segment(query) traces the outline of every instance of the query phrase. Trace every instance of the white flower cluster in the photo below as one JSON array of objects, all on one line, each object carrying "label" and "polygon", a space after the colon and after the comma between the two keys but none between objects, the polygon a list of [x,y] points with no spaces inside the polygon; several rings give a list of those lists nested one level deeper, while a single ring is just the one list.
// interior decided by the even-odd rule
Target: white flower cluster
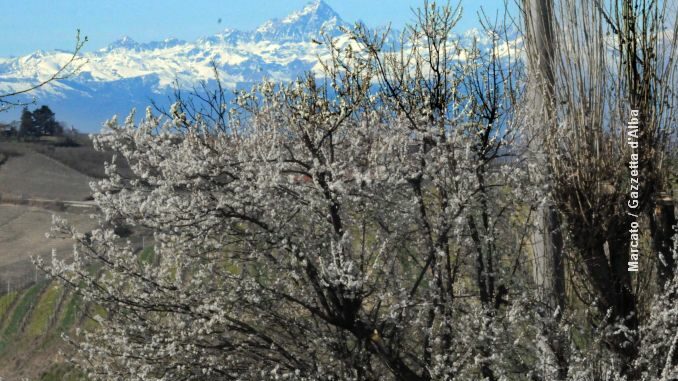
[{"label": "white flower cluster", "polygon": [[[546,311],[534,297],[527,261],[530,255],[525,239],[533,230],[531,215],[549,192],[526,152],[531,148],[522,128],[527,117],[521,114],[520,65],[474,47],[466,49],[449,38],[458,15],[450,8],[431,5],[400,43],[400,51],[385,52],[384,41],[360,26],[349,32],[352,43],[341,48],[328,38],[331,59],[321,63],[325,77],[307,76],[289,84],[260,83],[250,91],[240,91],[230,106],[220,87],[188,100],[179,98],[163,116],[150,112],[137,124],[133,112],[122,124],[112,118],[103,134],[94,137],[95,147],[116,153],[106,168],[107,178],[92,184],[101,227],[84,235],[57,218],[50,236],[75,239],[74,258],[38,264],[82,294],[96,312],[97,328],[70,340],[80,350],[78,359],[91,380],[431,380],[602,379],[591,369],[615,369],[587,365],[582,348],[602,348],[606,332],[596,332],[599,342],[577,344],[568,313]],[[656,351],[648,364],[678,353],[675,337],[669,346],[660,336],[676,332],[676,309],[668,296],[645,338]],[[153,247],[140,252],[134,243],[115,234],[120,227],[153,233]],[[560,354],[570,350],[571,373],[563,377]],[[492,40],[501,45],[499,30],[493,29]],[[676,368],[659,372],[668,381]],[[129,164],[131,176],[120,170],[121,163]],[[610,360],[603,348],[596,360]],[[462,54],[474,60],[455,59]]]}]

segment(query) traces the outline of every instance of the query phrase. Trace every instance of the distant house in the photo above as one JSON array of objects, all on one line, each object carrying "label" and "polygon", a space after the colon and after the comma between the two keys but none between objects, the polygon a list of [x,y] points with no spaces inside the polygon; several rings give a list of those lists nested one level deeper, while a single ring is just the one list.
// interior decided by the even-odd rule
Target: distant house
[{"label": "distant house", "polygon": [[0,137],[3,138],[9,138],[17,136],[18,129],[17,124],[16,122],[13,122],[9,124],[4,123],[0,123]]}]

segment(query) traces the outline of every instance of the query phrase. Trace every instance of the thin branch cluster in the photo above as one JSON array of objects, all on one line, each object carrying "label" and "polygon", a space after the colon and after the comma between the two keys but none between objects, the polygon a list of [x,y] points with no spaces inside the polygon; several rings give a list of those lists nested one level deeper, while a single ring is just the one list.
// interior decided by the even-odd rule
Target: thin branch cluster
[{"label": "thin branch cluster", "polygon": [[[101,228],[83,234],[56,217],[50,236],[76,240],[72,259],[38,264],[90,301],[97,328],[68,338],[78,349],[77,360],[92,380],[547,380],[555,373],[547,330],[559,329],[570,364],[569,380],[598,380],[598,368],[615,375],[615,354],[604,345],[607,332],[576,324],[589,319],[572,310],[549,311],[534,294],[529,261],[534,212],[550,191],[535,161],[531,160],[532,138],[525,130],[533,112],[517,105],[525,101],[524,69],[507,27],[498,23],[485,25],[492,49],[463,45],[450,37],[461,10],[428,4],[417,13],[418,20],[395,45],[359,25],[349,31],[350,43],[342,45],[328,37],[329,59],[322,60],[323,76],[308,75],[288,84],[265,82],[238,94],[231,105],[224,103],[224,90],[204,88],[200,104],[180,99],[160,115],[149,108],[140,122],[133,112],[125,121],[109,120],[106,132],[95,137],[95,147],[117,153],[106,168],[107,178],[92,184]],[[676,308],[658,300],[654,311],[661,316],[646,327],[643,343],[655,350],[647,361],[653,365],[663,361],[665,379],[675,372],[676,340]],[[141,256],[135,244],[114,234],[118,226],[154,231],[152,255]],[[125,176],[116,167],[121,160],[128,162],[134,176]]]}]

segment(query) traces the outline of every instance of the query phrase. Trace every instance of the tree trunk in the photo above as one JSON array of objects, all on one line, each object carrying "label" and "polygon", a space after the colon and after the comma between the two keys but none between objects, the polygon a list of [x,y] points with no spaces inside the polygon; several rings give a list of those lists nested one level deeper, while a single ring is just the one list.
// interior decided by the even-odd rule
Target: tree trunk
[{"label": "tree trunk", "polygon": [[[550,129],[555,128],[554,95],[553,53],[555,49],[555,45],[553,37],[553,7],[552,0],[524,0],[528,48],[528,55],[533,76],[539,81],[532,86],[539,93],[532,97],[536,110],[542,110],[546,117],[547,123],[544,127],[548,131],[540,131],[546,140]],[[562,255],[562,247],[563,243],[559,216],[552,200],[547,200],[547,204],[540,209],[538,216],[541,227],[535,238],[535,280],[539,289],[540,299],[553,309],[563,307],[565,298],[564,291],[564,273]],[[536,159],[541,162],[543,168],[548,168],[546,152],[539,152]]]},{"label": "tree trunk", "polygon": [[653,246],[653,250],[658,256],[656,263],[657,267],[657,282],[661,291],[668,281],[673,278],[675,270],[675,261],[671,251],[674,232],[674,226],[676,226],[676,219],[673,201],[669,195],[665,194],[660,194],[657,201],[653,216],[650,220]]},{"label": "tree trunk", "polygon": [[[563,260],[563,242],[560,217],[551,196],[538,211],[537,217],[540,226],[533,237],[534,260],[533,271],[538,299],[547,307],[544,313],[545,321],[549,322],[543,328],[542,332],[548,344],[544,355],[547,359],[549,377],[562,381],[567,377],[568,365],[565,341],[558,334],[557,325],[565,303],[565,280]],[[537,77],[538,81],[532,87],[539,92],[532,97],[536,111],[541,109],[547,120],[546,129],[542,132],[545,141],[550,134],[550,130],[556,127],[554,107],[555,101],[555,83],[553,63],[553,53],[555,49],[553,21],[553,0],[524,0],[524,5],[527,35],[528,55],[533,78]],[[548,168],[548,159],[543,151],[538,153],[539,168]],[[548,182],[548,171],[543,180]]]},{"label": "tree trunk", "polygon": [[556,208],[552,204],[541,207],[538,213],[538,223],[540,227],[533,236],[533,251],[534,255],[533,276],[537,289],[538,298],[553,311],[557,308],[563,308],[565,301],[565,287],[562,252],[563,244],[560,219]]}]

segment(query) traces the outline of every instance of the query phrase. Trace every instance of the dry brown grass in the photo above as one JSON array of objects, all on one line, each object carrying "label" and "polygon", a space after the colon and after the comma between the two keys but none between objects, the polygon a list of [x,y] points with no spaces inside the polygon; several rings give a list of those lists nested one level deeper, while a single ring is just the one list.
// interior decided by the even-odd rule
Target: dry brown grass
[{"label": "dry brown grass", "polygon": [[93,179],[61,163],[42,154],[30,151],[23,154],[10,157],[0,168],[0,194],[5,194],[28,198],[36,198],[58,200],[86,200],[90,195],[89,182]]},{"label": "dry brown grass", "polygon": [[[46,141],[25,142],[19,141],[0,141],[0,165],[2,165],[2,156],[11,157],[19,156],[37,152],[65,165],[70,168],[87,176],[94,178],[102,178],[105,176],[104,167],[104,163],[112,160],[112,152],[101,152],[94,150],[91,142],[87,136],[78,136],[69,140],[76,145],[64,145],[56,144]],[[118,166],[125,175],[129,175],[129,169],[126,163],[119,162]]]},{"label": "dry brown grass", "polygon": [[[53,247],[59,256],[67,256],[72,250],[72,242],[61,240],[50,240],[45,237],[45,233],[49,231],[54,212],[29,206],[9,205],[0,205],[0,293],[5,293],[8,281],[15,288],[20,285],[32,282],[35,275],[35,269],[30,260],[30,256],[41,256],[49,260]],[[88,231],[94,228],[96,221],[90,219],[88,215],[76,213],[60,212],[60,216],[67,219],[83,231]]]}]

